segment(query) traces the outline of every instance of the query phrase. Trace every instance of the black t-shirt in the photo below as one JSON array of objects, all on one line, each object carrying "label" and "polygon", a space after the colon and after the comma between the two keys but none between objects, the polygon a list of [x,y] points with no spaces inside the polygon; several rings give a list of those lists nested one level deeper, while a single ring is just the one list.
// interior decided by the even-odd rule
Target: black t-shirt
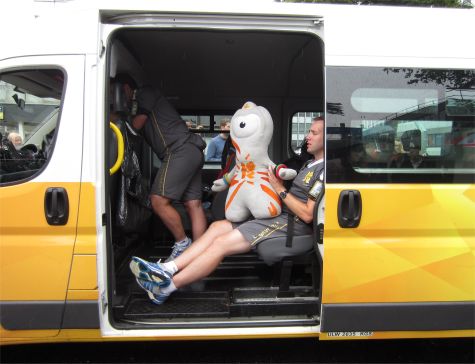
[{"label": "black t-shirt", "polygon": [[189,131],[187,126],[176,110],[158,89],[147,86],[137,89],[136,99],[138,106],[138,113],[148,115],[147,121],[140,132],[160,159],[164,158],[166,154],[175,150],[186,142],[190,142],[194,144],[202,150],[205,148],[206,144],[200,136]]}]

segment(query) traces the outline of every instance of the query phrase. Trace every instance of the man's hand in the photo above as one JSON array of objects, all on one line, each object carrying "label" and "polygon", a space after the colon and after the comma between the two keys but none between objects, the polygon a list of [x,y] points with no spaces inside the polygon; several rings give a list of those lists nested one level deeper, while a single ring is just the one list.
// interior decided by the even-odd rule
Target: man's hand
[{"label": "man's hand", "polygon": [[273,168],[269,166],[268,173],[269,181],[274,190],[279,194],[281,192],[282,192],[286,190],[281,179],[277,178],[274,174]]}]

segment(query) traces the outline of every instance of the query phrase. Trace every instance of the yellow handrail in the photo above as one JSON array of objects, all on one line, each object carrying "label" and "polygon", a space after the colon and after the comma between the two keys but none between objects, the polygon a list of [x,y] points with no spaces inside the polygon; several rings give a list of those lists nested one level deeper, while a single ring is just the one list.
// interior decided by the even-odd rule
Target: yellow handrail
[{"label": "yellow handrail", "polygon": [[117,126],[114,123],[110,122],[110,127],[115,134],[117,139],[118,146],[117,159],[115,163],[110,170],[110,175],[112,175],[118,171],[123,161],[124,157],[124,141],[123,136],[121,132]]}]

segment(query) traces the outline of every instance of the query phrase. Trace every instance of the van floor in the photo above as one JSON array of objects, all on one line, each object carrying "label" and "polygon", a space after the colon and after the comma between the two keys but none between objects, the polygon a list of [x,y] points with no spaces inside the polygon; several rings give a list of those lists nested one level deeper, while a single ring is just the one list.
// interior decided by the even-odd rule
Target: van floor
[{"label": "van floor", "polygon": [[[113,314],[116,322],[127,323],[157,324],[172,323],[178,321],[197,322],[213,320],[229,320],[233,321],[252,318],[262,318],[264,322],[288,320],[293,322],[297,321],[301,324],[314,324],[319,311],[319,299],[312,278],[312,264],[297,264],[293,266],[289,291],[279,293],[280,263],[270,268],[253,252],[249,253],[227,257],[210,276],[174,292],[164,304],[157,305],[150,301],[147,295],[138,285],[128,266],[130,259],[126,259],[117,267],[115,295],[113,301]],[[161,244],[149,242],[137,247],[132,254],[151,261],[165,260],[172,249]]]}]

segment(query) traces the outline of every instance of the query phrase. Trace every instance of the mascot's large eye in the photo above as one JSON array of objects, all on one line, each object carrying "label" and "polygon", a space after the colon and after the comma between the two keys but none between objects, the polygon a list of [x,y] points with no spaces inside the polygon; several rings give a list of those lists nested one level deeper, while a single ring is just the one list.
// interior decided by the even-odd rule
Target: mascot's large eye
[{"label": "mascot's large eye", "polygon": [[231,134],[233,138],[247,138],[255,135],[258,139],[259,137],[257,134],[259,127],[261,123],[259,116],[255,114],[249,114],[244,116],[239,116],[235,118],[231,121]]}]

